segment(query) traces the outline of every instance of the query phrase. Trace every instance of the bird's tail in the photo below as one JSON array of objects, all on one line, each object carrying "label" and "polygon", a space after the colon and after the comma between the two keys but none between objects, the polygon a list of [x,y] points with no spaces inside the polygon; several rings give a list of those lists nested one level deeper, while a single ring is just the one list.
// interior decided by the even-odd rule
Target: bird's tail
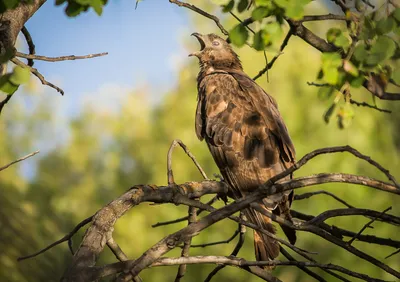
[{"label": "bird's tail", "polygon": [[[254,230],[254,244],[256,260],[259,261],[269,261],[275,259],[279,254],[279,246],[278,242],[274,239],[258,231]],[[275,234],[276,230],[272,223],[270,218],[258,212],[253,209],[247,209],[243,211],[248,221],[273,234]],[[261,207],[266,208],[265,205]]]}]

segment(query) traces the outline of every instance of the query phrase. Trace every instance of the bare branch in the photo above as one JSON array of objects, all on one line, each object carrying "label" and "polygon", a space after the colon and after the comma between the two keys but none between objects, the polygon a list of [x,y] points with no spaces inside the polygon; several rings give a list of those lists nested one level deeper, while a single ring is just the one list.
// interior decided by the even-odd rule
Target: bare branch
[{"label": "bare branch", "polygon": [[381,165],[367,156],[361,153],[357,150],[348,145],[346,146],[339,146],[320,149],[315,150],[307,154],[303,157],[295,164],[291,167],[285,171],[275,176],[268,180],[266,184],[275,182],[291,174],[307,163],[310,160],[319,155],[323,154],[327,154],[341,152],[346,152],[350,153],[356,157],[365,161],[369,163],[378,169],[386,175],[389,180],[393,182],[398,189],[400,189],[400,187],[395,178],[390,174],[389,170],[386,169]]},{"label": "bare branch", "polygon": [[[345,209],[337,209],[326,211],[317,216],[313,219],[307,222],[306,224],[314,225],[318,225],[320,223],[325,221],[330,218],[334,217],[352,215],[367,215],[371,217],[374,217],[373,221],[374,221],[378,218],[382,218],[382,221],[392,223],[396,225],[400,225],[400,217],[392,216],[394,215],[389,215],[375,211],[366,209],[352,208],[349,208]],[[386,211],[391,209],[392,208],[388,208]]]},{"label": "bare branch", "polygon": [[[182,257],[188,257],[191,245],[192,237],[191,237],[184,241],[184,245],[182,249],[181,256]],[[196,208],[190,206],[188,209],[188,225],[189,225],[196,222]],[[175,282],[179,282],[180,280],[184,275],[186,271],[186,264],[183,264],[179,266],[176,278],[175,277]]]},{"label": "bare branch", "polygon": [[[366,235],[360,234],[358,237],[358,241],[360,241],[368,243],[388,246],[396,248],[400,248],[400,241],[396,241],[388,238],[384,238],[378,237],[371,235]],[[327,232],[340,239],[344,236],[349,237],[354,237],[357,233],[334,226],[329,225],[323,222],[318,224],[319,227]],[[316,217],[309,215],[293,210],[291,210],[292,217],[300,219],[306,221],[310,221]]]},{"label": "bare branch", "polygon": [[[355,236],[348,241],[348,244],[351,245],[354,240],[356,240],[366,228],[370,226],[374,221],[379,218],[385,213],[390,210],[391,210],[391,207],[388,207],[388,208],[381,212],[381,214],[377,216],[370,221],[366,224],[361,229]],[[400,223],[400,220],[399,221]]]},{"label": "bare branch", "polygon": [[53,243],[41,250],[33,254],[26,256],[20,257],[16,260],[20,261],[31,258],[43,253],[52,248],[66,241],[67,241],[84,226],[92,221],[93,217],[92,215],[81,222],[78,225],[77,224],[73,230],[57,241]]},{"label": "bare branch", "polygon": [[[28,46],[29,53],[30,55],[34,55],[35,53],[35,46],[32,38],[26,26],[23,26],[21,30],[21,31],[24,36]],[[34,64],[34,60],[33,62],[32,58],[28,58],[28,66],[32,67]]]},{"label": "bare branch", "polygon": [[217,17],[206,12],[199,8],[194,5],[182,1],[176,0],[169,0],[170,3],[178,5],[180,7],[184,7],[189,9],[203,16],[212,20],[213,20],[220,30],[224,35],[229,36],[229,32],[223,27],[218,17]]},{"label": "bare branch", "polygon": [[[240,236],[239,234],[239,239],[235,247],[230,256],[237,256],[238,253],[242,247],[244,243],[245,238],[246,226],[241,224],[239,224],[238,229]],[[209,282],[218,272],[224,268],[225,268],[225,265],[218,265],[217,267],[213,269],[204,281],[205,282]],[[244,220],[244,216],[241,212],[241,219]]]},{"label": "bare branch", "polygon": [[167,170],[168,184],[171,185],[175,183],[174,180],[172,168],[172,153],[174,148],[178,145],[180,146],[193,162],[205,180],[209,179],[208,178],[206,174],[200,165],[197,161],[195,157],[189,150],[185,144],[179,139],[174,139],[169,149],[167,156]]},{"label": "bare branch", "polygon": [[7,169],[7,168],[16,163],[20,162],[29,158],[39,153],[39,151],[35,151],[35,152],[29,154],[10,163],[1,167],[0,166],[0,171]]},{"label": "bare branch", "polygon": [[373,105],[371,105],[365,102],[358,102],[352,99],[350,99],[350,104],[354,104],[358,106],[371,108],[377,110],[381,112],[389,113],[393,113],[392,112],[391,110],[383,109]]},{"label": "bare branch", "polygon": [[12,96],[13,95],[7,95],[6,98],[3,99],[0,103],[0,114],[1,114],[3,107],[8,103]]},{"label": "bare branch", "polygon": [[314,225],[304,224],[293,224],[289,221],[277,216],[266,210],[261,209],[255,205],[250,206],[255,209],[259,212],[269,217],[274,221],[280,224],[296,230],[300,230],[310,232],[317,235],[334,244],[350,252],[364,260],[380,268],[398,278],[400,278],[400,273],[392,268],[371,256],[359,250],[351,245],[349,245],[345,242],[331,235],[320,228]]},{"label": "bare branch", "polygon": [[108,55],[108,52],[99,53],[80,56],[70,55],[69,56],[51,57],[43,56],[31,54],[25,54],[17,51],[15,54],[18,57],[25,58],[29,60],[40,60],[50,62],[56,62],[68,60],[73,60],[88,59],[103,56]]},{"label": "bare branch", "polygon": [[327,14],[325,15],[307,15],[298,21],[300,22],[317,21],[330,20],[334,20],[343,21],[347,20],[346,17],[346,16],[337,15],[333,14]]},{"label": "bare branch", "polygon": [[[303,261],[281,261],[277,260],[269,261],[248,261],[242,258],[219,256],[194,256],[183,258],[184,257],[168,258],[164,257],[156,260],[150,267],[167,266],[185,264],[220,264],[237,266],[241,268],[255,266],[292,266],[315,267],[338,271],[353,277],[368,281],[386,282],[386,280],[376,278],[372,278],[367,275],[355,272],[334,264],[325,264]],[[125,262],[121,262],[100,267],[95,267],[103,273],[100,277],[103,277],[123,271],[132,261]]]},{"label": "bare branch", "polygon": [[307,199],[311,197],[316,195],[325,194],[333,198],[344,205],[350,208],[354,208],[355,207],[349,204],[345,201],[338,197],[332,193],[324,190],[318,190],[320,191],[308,192],[309,193],[298,194],[294,195],[294,200],[300,200]]},{"label": "bare branch", "polygon": [[237,229],[236,229],[232,236],[225,240],[218,241],[207,243],[201,244],[197,244],[190,246],[193,248],[203,248],[205,247],[218,245],[223,244],[228,244],[239,235],[240,231],[239,228]]},{"label": "bare branch", "polygon": [[[155,228],[156,227],[173,224],[181,222],[188,220],[188,216],[186,216],[174,220],[162,222],[157,222],[157,223],[152,225],[151,227]],[[211,205],[216,201],[218,200],[218,196],[214,196],[210,201],[205,204],[207,205]],[[204,210],[202,209],[198,209],[196,213],[198,217]]]},{"label": "bare branch", "polygon": [[[297,267],[306,273],[310,276],[316,279],[317,281],[326,282],[326,280],[303,265],[299,265],[301,264],[295,266],[297,266]],[[280,253],[284,256],[290,261],[294,261],[298,262],[295,258],[288,253],[281,245],[280,248]]]},{"label": "bare branch", "polygon": [[64,95],[64,91],[62,89],[55,85],[47,81],[41,73],[35,68],[31,67],[14,57],[11,60],[13,63],[21,67],[29,69],[30,72],[34,75],[39,78],[39,79],[43,85],[46,85],[55,89],[62,95]]}]

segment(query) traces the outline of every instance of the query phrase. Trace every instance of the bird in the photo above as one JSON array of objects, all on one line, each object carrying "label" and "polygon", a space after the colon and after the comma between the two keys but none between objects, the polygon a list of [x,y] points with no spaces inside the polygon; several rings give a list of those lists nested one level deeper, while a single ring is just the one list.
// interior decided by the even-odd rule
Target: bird
[{"label": "bird", "polygon": [[[268,94],[252,79],[244,72],[240,59],[227,41],[214,34],[203,35],[198,32],[191,35],[196,37],[200,44],[200,50],[188,55],[199,58],[200,70],[197,79],[197,106],[195,118],[195,128],[196,134],[200,141],[204,140],[225,181],[229,184],[230,195],[235,199],[244,197],[257,189],[272,177],[286,170],[295,163],[295,149],[288,132],[287,128],[279,111],[276,100]],[[293,191],[285,191],[284,193],[268,196],[255,204],[259,207],[291,221],[290,208],[294,195]],[[271,261],[279,255],[279,245],[276,240],[254,229],[254,245],[256,260],[261,261]],[[248,221],[271,233],[276,234],[276,229],[272,223],[271,218],[251,208],[247,208],[243,212]],[[295,245],[296,239],[295,230],[285,226],[281,227],[290,243]],[[284,179],[291,179],[291,174]]]}]

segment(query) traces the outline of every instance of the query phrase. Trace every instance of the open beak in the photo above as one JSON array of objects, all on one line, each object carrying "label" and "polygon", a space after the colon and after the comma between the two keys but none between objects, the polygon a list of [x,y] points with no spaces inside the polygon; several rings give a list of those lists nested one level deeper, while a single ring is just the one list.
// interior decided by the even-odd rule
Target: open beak
[{"label": "open beak", "polygon": [[203,35],[199,33],[195,33],[197,32],[193,33],[190,35],[196,37],[200,44],[200,51],[192,52],[194,53],[189,54],[189,56],[193,56],[200,57],[200,56],[202,52],[205,47],[205,43],[203,37]]}]

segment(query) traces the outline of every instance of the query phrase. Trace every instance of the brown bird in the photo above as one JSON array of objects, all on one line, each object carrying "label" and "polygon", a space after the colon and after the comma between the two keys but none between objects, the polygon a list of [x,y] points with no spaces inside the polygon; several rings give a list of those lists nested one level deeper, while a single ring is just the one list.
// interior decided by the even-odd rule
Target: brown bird
[{"label": "brown bird", "polygon": [[[197,79],[198,95],[198,101],[195,122],[196,136],[201,140],[205,140],[212,155],[224,179],[230,186],[230,192],[235,199],[240,198],[253,191],[272,177],[290,167],[295,161],[295,150],[274,98],[267,94],[258,84],[245,74],[238,56],[227,42],[215,34],[202,35],[198,33],[193,33],[201,45],[201,50],[189,55],[198,57],[200,64],[200,71]],[[293,190],[282,194],[274,195],[263,199],[257,204],[261,207],[285,218],[291,221],[290,206],[293,199]],[[254,242],[256,259],[260,261],[272,260],[279,255],[279,246],[277,241],[261,233],[254,231]],[[270,218],[250,208],[243,211],[249,221],[272,233],[277,233]],[[284,232],[293,245],[296,240],[296,235],[293,229],[282,226]]]}]

